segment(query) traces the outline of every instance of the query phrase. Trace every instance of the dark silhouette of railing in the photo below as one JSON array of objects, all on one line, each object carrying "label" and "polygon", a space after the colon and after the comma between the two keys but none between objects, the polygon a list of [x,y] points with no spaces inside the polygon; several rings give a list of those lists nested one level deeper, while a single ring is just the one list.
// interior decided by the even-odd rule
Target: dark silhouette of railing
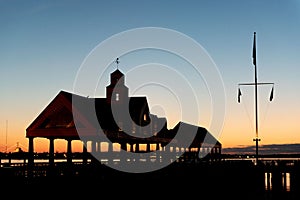
[{"label": "dark silhouette of railing", "polygon": [[109,167],[103,162],[98,161],[92,157],[87,158],[88,162],[81,162],[82,154],[74,154],[72,164],[65,161],[63,154],[57,154],[55,165],[51,167],[47,160],[47,153],[36,155],[34,166],[29,168],[27,160],[19,157],[18,163],[14,161],[18,158],[11,159],[11,162],[4,161],[8,157],[1,157],[0,177],[3,183],[11,183],[7,185],[18,185],[21,187],[32,187],[47,186],[52,187],[54,183],[56,187],[63,187],[67,185],[70,187],[87,187],[92,188],[97,186],[103,188],[108,187],[109,183],[118,184],[126,184],[138,186],[150,186],[154,182],[156,187],[166,187],[166,185],[172,185],[178,187],[188,187],[189,189],[200,190],[204,192],[214,192],[218,191],[217,195],[229,195],[229,193],[243,193],[243,199],[252,199],[259,196],[268,199],[280,198],[285,199],[295,199],[300,197],[300,160],[297,158],[260,158],[260,162],[256,165],[252,156],[244,157],[238,157],[225,155],[220,159],[204,159],[197,162],[183,162],[177,161],[172,163],[168,166],[157,171],[146,173],[127,173],[118,171]]}]

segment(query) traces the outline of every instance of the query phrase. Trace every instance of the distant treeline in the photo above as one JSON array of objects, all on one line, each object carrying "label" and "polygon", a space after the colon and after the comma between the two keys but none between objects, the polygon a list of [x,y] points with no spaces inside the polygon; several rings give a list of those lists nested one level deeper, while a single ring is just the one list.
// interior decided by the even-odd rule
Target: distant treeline
[{"label": "distant treeline", "polygon": [[[294,143],[296,144],[272,144],[260,145],[259,148],[259,154],[264,155],[266,155],[289,154],[295,155],[300,154],[300,144]],[[257,148],[253,145],[249,146],[242,146],[227,148],[222,148],[222,153],[225,154],[254,154],[255,152],[255,148]]]}]

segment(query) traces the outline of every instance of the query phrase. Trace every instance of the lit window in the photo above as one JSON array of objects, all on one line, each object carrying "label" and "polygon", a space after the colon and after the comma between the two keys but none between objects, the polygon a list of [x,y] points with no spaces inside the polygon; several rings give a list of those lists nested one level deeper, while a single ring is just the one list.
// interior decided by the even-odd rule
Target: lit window
[{"label": "lit window", "polygon": [[116,101],[119,101],[119,93],[117,93],[116,96]]}]

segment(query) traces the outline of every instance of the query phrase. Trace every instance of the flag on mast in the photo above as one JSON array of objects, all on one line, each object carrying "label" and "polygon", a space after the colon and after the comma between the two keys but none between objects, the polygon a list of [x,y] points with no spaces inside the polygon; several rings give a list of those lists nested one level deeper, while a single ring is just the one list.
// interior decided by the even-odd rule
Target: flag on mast
[{"label": "flag on mast", "polygon": [[256,67],[256,32],[254,32],[254,36],[253,47],[253,52],[252,56],[253,60],[253,63]]},{"label": "flag on mast", "polygon": [[240,97],[242,94],[240,88],[238,90],[238,103],[240,103]]},{"label": "flag on mast", "polygon": [[269,100],[272,101],[273,100],[274,86],[273,86],[271,90],[270,96]]}]

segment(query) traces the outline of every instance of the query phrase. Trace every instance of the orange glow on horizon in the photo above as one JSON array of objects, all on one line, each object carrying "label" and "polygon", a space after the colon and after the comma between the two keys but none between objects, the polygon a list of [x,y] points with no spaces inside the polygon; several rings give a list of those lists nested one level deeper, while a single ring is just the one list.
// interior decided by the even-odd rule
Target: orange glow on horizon
[{"label": "orange glow on horizon", "polygon": [[[300,132],[298,119],[300,117],[298,108],[295,108],[293,114],[286,109],[280,109],[277,111],[270,109],[265,118],[262,114],[259,125],[259,137],[261,140],[260,145],[273,144],[291,144],[300,143]],[[217,139],[221,142],[223,148],[246,146],[254,145],[253,139],[255,135],[255,131],[253,121],[250,121],[243,109],[241,108],[234,104],[228,109],[227,114],[222,132]],[[7,135],[6,134],[6,129],[5,125],[6,119],[0,119],[0,151],[5,152],[7,146],[8,151],[13,151],[17,143],[21,146],[22,150],[28,151],[28,140],[26,137],[26,128],[28,127],[32,120],[27,120],[28,116],[22,115],[16,115],[14,119],[11,115],[9,119]],[[48,139],[42,138],[34,138],[34,152],[49,152],[49,143]],[[67,140],[57,139],[55,141],[55,152],[66,152],[67,146]],[[168,129],[172,128],[181,120],[179,116],[167,116]],[[72,152],[82,152],[83,145],[81,141],[74,140],[72,143]],[[33,118],[40,113],[32,113],[30,118]],[[209,131],[209,127],[205,127],[205,125],[200,126],[207,128]],[[7,137],[7,144],[6,141],[6,135]],[[237,106],[237,108],[233,107]]]}]

